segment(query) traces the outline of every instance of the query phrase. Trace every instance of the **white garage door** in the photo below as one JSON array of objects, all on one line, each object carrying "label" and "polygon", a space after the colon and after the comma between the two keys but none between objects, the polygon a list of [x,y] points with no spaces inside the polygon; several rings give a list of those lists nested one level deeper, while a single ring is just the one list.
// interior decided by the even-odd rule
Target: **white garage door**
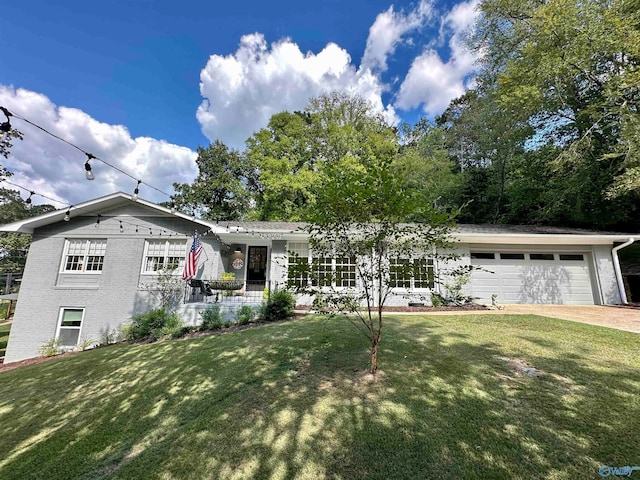
[{"label": "white garage door", "polygon": [[594,304],[593,292],[587,253],[492,253],[471,251],[471,264],[482,268],[482,270],[474,270],[471,277],[472,296],[478,298],[480,302],[490,303],[493,294],[497,294],[498,303],[506,304],[531,303],[554,304]]}]

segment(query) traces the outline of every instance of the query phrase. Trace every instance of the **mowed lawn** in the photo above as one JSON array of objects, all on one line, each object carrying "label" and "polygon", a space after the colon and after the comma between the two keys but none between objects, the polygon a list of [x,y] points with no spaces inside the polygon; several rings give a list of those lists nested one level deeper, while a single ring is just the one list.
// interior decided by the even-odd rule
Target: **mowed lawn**
[{"label": "mowed lawn", "polygon": [[[538,478],[551,479],[600,478],[598,466],[640,465],[640,360],[637,334],[534,316],[465,315],[461,316],[400,316],[388,319],[380,360],[379,381],[370,384],[361,371],[367,367],[366,339],[346,320],[312,317],[203,338],[134,346],[117,345],[0,373],[0,479],[127,478],[131,479],[266,478],[414,479],[419,478]],[[539,378],[516,372],[505,358],[524,362],[544,372]]]}]

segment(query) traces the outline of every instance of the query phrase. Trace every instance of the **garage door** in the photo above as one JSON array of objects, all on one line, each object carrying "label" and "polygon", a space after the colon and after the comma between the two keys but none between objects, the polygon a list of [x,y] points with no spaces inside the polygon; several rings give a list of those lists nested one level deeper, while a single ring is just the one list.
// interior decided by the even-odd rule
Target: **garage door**
[{"label": "garage door", "polygon": [[502,304],[521,303],[565,304],[594,304],[593,292],[587,253],[501,253],[475,252],[471,251],[471,264],[482,269],[473,271],[471,279],[472,295],[484,303],[490,303],[493,294],[497,294],[497,301]]}]

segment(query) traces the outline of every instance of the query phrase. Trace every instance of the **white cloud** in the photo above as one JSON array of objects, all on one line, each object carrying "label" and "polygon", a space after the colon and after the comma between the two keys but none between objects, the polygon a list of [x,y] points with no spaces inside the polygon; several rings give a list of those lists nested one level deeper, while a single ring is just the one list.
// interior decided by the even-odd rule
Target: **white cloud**
[{"label": "white cloud", "polygon": [[392,106],[383,106],[382,98],[383,86],[379,78],[368,70],[358,70],[352,65],[350,56],[347,51],[332,43],[327,44],[317,55],[311,52],[303,53],[297,45],[288,38],[268,45],[263,35],[256,33],[243,36],[237,51],[230,56],[212,55],[201,73],[200,91],[204,99],[197,112],[197,118],[201,124],[203,133],[212,141],[218,138],[233,148],[242,148],[246,139],[256,131],[266,126],[272,114],[285,110],[301,110],[306,107],[310,98],[333,91],[340,91],[359,95],[369,100],[379,112],[383,112],[390,123],[397,123],[398,119]]},{"label": "white cloud", "polygon": [[450,55],[448,61],[443,61],[439,54],[433,49],[426,49],[422,54],[415,58],[398,92],[394,106],[402,110],[408,110],[422,106],[424,112],[430,115],[441,113],[448,105],[451,100],[463,94],[465,90],[472,86],[474,81],[472,77],[478,56],[475,52],[470,51],[464,43],[464,35],[476,20],[478,13],[476,9],[479,0],[471,0],[456,5],[442,20],[442,36],[450,35],[449,43]]},{"label": "white cloud", "polygon": [[[0,103],[14,113],[23,117],[138,178],[168,193],[173,193],[172,182],[191,182],[197,173],[195,162],[197,154],[190,149],[147,137],[132,138],[125,126],[101,123],[80,110],[56,105],[44,95],[32,91],[0,85]],[[137,182],[96,160],[91,161],[96,179],[90,182],[85,179],[84,165],[86,157],[83,153],[17,118],[12,118],[12,125],[24,134],[23,141],[15,141],[9,159],[0,158],[1,164],[14,173],[10,181],[42,194],[74,204],[117,191],[132,192]],[[142,184],[139,196],[154,201],[168,201],[167,197]],[[53,203],[38,196],[34,196],[34,203]]]},{"label": "white cloud", "polygon": [[[370,28],[365,51],[361,63],[361,68],[376,71],[385,71],[387,67],[387,57],[392,55],[405,34],[422,26],[430,19],[432,11],[432,5],[430,1],[422,0],[417,8],[406,14],[402,12],[398,13],[394,11],[393,6],[378,15]],[[412,43],[412,39],[407,39],[407,43]]]}]

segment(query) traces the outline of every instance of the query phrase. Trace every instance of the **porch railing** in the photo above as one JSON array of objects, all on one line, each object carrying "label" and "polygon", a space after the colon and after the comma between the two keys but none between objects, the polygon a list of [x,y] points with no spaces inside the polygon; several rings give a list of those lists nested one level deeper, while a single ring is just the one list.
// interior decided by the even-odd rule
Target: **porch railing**
[{"label": "porch railing", "polygon": [[224,285],[223,282],[215,281],[198,280],[186,282],[184,303],[213,303],[236,304],[258,304],[267,299],[269,295],[271,283],[270,281],[250,281],[240,282],[242,286],[238,289],[230,289],[239,285]]}]

